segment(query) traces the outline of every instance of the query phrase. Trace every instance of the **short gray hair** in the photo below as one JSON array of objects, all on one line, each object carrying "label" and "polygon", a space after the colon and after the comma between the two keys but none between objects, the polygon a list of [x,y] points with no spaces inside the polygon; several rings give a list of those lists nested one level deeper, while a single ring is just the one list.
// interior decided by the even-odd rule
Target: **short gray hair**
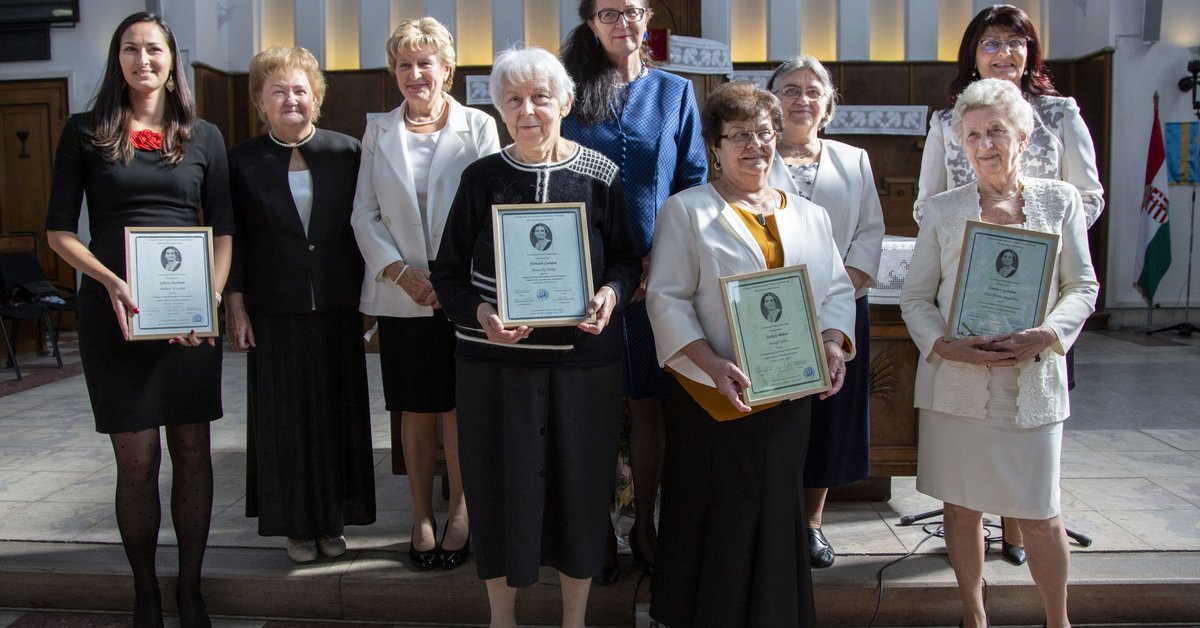
[{"label": "short gray hair", "polygon": [[810,71],[821,85],[826,98],[826,115],[818,124],[818,129],[824,129],[833,118],[839,97],[830,72],[821,62],[811,55],[797,55],[777,67],[767,82],[767,89],[774,93],[776,89],[776,84],[793,71],[804,69]]},{"label": "short gray hair", "polygon": [[969,84],[959,96],[954,106],[951,123],[952,133],[961,146],[963,139],[963,127],[962,118],[965,113],[974,109],[989,107],[996,109],[1002,117],[1012,124],[1027,137],[1031,135],[1033,128],[1033,115],[1032,108],[1022,95],[1019,88],[1010,81],[993,78],[985,78]]},{"label": "short gray hair", "polygon": [[558,58],[546,50],[538,47],[522,47],[518,46],[501,52],[494,58],[489,83],[490,94],[493,105],[497,110],[501,110],[501,98],[505,87],[536,80],[545,80],[553,90],[559,103],[564,106],[569,105],[574,99],[574,82]]}]

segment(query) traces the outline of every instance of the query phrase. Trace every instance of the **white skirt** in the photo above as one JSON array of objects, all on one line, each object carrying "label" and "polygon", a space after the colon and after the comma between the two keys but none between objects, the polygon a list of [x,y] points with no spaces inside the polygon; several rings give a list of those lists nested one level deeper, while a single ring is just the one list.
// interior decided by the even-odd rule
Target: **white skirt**
[{"label": "white skirt", "polygon": [[1016,426],[1016,368],[995,368],[991,378],[986,418],[977,419],[920,409],[917,490],[945,502],[979,511],[1008,517],[1038,520],[1048,519],[1060,514],[1060,457],[1062,437],[1062,421],[1033,428],[1021,428]]}]

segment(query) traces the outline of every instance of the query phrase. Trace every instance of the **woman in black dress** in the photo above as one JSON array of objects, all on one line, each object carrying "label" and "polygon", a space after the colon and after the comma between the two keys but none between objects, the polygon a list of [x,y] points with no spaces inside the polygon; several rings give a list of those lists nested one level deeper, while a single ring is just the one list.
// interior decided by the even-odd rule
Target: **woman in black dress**
[{"label": "woman in black dress", "polygon": [[349,279],[362,276],[363,264],[350,222],[361,149],[356,138],[314,127],[326,90],[316,58],[306,49],[274,47],[256,55],[250,63],[250,96],[267,126],[266,133],[237,145],[230,154],[230,180],[238,231],[234,244],[234,260],[226,290],[230,342],[236,351],[248,351],[247,460],[246,515],[257,518],[260,536],[288,536],[287,553],[296,562],[312,562],[319,554],[333,558],[345,553],[344,525],[367,525],[375,521],[374,475],[362,323],[358,308],[361,284]]},{"label": "woman in black dress", "polygon": [[[621,337],[609,323],[630,299],[641,274],[617,166],[601,154],[560,137],[561,121],[572,105],[572,81],[556,58],[542,48],[503,51],[494,61],[490,81],[491,98],[515,142],[499,153],[481,158],[463,171],[431,277],[439,302],[457,329],[456,362],[462,472],[479,577],[487,582],[492,626],[515,626],[515,588],[537,584],[540,565],[558,569],[563,603],[563,627],[583,625],[591,579],[603,569],[607,509],[614,487],[620,419]],[[594,297],[585,307],[595,322],[555,327],[504,326],[498,316],[492,216],[493,204],[585,202]],[[570,239],[556,231],[549,251],[561,250]]]},{"label": "woman in black dress", "polygon": [[[200,589],[201,568],[208,535],[212,503],[212,471],[208,423],[221,417],[221,347],[213,338],[205,342],[191,334],[164,341],[128,342],[129,317],[139,313],[125,279],[124,226],[199,226],[202,220],[214,230],[215,289],[223,289],[230,263],[233,229],[225,148],[219,130],[195,116],[184,68],[172,31],[157,14],[139,13],[127,17],[112,35],[105,74],[91,111],[70,118],[59,144],[46,226],[50,247],[84,275],[79,292],[78,319],[80,354],[98,432],[109,434],[117,461],[116,513],[122,541],[134,575],[135,593],[134,626],[162,625],[161,600],[154,566],[160,516],[158,473],[161,457],[159,427],[164,426],[173,469],[171,512],[180,551],[176,598],[181,624],[186,627],[210,624]],[[85,246],[76,234],[84,196],[88,202],[91,243]]]}]

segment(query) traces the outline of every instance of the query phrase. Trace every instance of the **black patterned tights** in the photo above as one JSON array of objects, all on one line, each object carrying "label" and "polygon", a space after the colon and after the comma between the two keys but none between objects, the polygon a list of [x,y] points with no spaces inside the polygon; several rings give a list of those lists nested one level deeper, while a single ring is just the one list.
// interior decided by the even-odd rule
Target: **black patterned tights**
[{"label": "black patterned tights", "polygon": [[[134,576],[135,592],[134,626],[140,628],[162,626],[162,606],[155,567],[155,560],[161,516],[158,484],[161,450],[159,432],[157,428],[111,435],[118,470],[116,494],[116,514],[123,544]],[[171,516],[178,542],[179,566],[176,597],[181,626],[189,628],[210,626],[210,622],[200,588],[202,564],[211,520],[213,485],[208,422],[166,427],[166,435],[172,467]]]}]

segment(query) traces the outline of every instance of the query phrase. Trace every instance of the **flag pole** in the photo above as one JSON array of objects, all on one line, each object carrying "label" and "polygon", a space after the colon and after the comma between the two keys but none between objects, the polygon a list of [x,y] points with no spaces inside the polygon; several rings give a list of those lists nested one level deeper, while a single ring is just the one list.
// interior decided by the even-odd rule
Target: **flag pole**
[{"label": "flag pole", "polygon": [[[1190,296],[1193,262],[1195,231],[1196,205],[1196,194],[1197,182],[1192,180],[1191,211],[1189,230],[1188,262],[1186,274],[1185,303],[1184,321],[1178,324],[1150,331],[1147,335],[1165,331],[1174,331],[1185,337],[1189,337],[1195,332],[1200,332],[1200,328],[1190,322]],[[1197,102],[1196,97],[1197,87],[1195,78],[1200,68],[1193,70],[1192,93],[1193,104]],[[1194,110],[1199,123],[1200,121],[1200,106]],[[1196,155],[1200,158],[1200,145],[1195,150]],[[1155,96],[1156,114],[1158,97],[1156,92]],[[1192,70],[1191,63],[1188,70]]]}]

